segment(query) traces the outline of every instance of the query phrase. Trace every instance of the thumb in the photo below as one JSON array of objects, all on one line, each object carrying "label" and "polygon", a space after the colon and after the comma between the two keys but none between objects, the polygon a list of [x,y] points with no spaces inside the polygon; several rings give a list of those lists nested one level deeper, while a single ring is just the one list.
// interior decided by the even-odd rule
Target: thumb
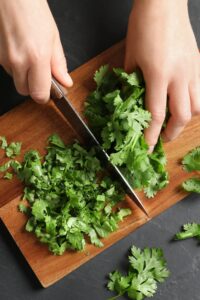
[{"label": "thumb", "polygon": [[71,77],[68,72],[66,59],[65,56],[61,42],[59,36],[55,43],[54,50],[52,55],[51,66],[51,70],[52,74],[56,79],[61,84],[66,87],[71,87],[73,84],[73,82]]}]

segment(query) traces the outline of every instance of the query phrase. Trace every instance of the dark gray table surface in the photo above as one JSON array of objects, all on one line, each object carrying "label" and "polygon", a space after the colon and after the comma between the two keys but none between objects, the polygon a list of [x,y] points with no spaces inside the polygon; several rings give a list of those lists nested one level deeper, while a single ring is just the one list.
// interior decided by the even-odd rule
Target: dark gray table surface
[{"label": "dark gray table surface", "polygon": [[[53,299],[64,300],[103,300],[112,295],[105,288],[107,274],[114,269],[126,270],[128,249],[134,244],[139,247],[151,246],[156,247],[162,247],[165,253],[171,273],[170,277],[164,284],[160,284],[157,294],[151,299],[160,300],[200,300],[200,246],[196,240],[189,240],[181,242],[173,242],[172,237],[180,228],[181,224],[193,221],[200,221],[200,197],[194,194],[190,196],[111,247],[95,258],[47,289],[43,289],[40,285],[2,223],[0,221],[0,300],[49,300]],[[60,30],[64,48],[68,58],[68,67],[72,70],[121,39],[125,36],[128,15],[132,2],[128,0],[84,0],[62,1],[50,0],[50,4]],[[0,79],[1,101],[1,113],[15,105],[22,99],[15,92],[11,80],[1,71]],[[200,46],[200,0],[189,0],[191,21]],[[2,101],[9,98],[9,102]]]}]

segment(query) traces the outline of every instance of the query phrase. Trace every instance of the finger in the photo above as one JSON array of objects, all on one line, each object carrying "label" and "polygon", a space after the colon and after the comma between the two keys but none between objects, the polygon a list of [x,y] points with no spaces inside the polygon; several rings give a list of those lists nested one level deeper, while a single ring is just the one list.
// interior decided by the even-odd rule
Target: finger
[{"label": "finger", "polygon": [[137,65],[133,58],[130,60],[127,58],[125,58],[124,64],[124,68],[127,73],[130,73],[137,69],[138,66]]},{"label": "finger", "polygon": [[16,89],[17,90],[19,94],[26,96],[29,94],[28,81],[28,72],[25,68],[24,71],[22,68],[21,70],[17,69],[15,70],[13,70],[12,73],[13,78]]},{"label": "finger", "polygon": [[133,72],[133,70],[134,70],[138,67],[133,55],[134,54],[130,55],[129,47],[126,45],[125,57],[124,62],[124,68],[127,73]]},{"label": "finger", "polygon": [[71,87],[73,84],[71,77],[68,72],[66,59],[64,53],[61,43],[59,38],[58,38],[55,43],[54,50],[52,55],[51,66],[51,71],[53,75],[58,81],[60,83],[64,86],[67,87]]},{"label": "finger", "polygon": [[145,138],[149,146],[149,151],[152,152],[154,147],[156,144],[163,124],[165,117],[166,112],[167,90],[167,84],[162,81],[156,76],[153,79],[153,77],[147,80],[146,81],[146,90],[145,103],[147,110],[151,112],[152,119],[150,123],[150,127],[145,130]]},{"label": "finger", "polygon": [[51,77],[51,70],[49,61],[48,60],[41,63],[37,63],[31,67],[28,73],[28,79],[29,93],[33,100],[34,100],[39,103],[44,103],[48,101],[50,97]]},{"label": "finger", "polygon": [[200,114],[200,80],[194,80],[196,81],[192,81],[189,86],[189,90],[191,106],[191,111],[192,115],[196,115]]},{"label": "finger", "polygon": [[175,83],[170,86],[168,91],[169,95],[169,108],[171,115],[171,116],[167,124],[167,126],[163,133],[163,138],[165,142],[170,141],[178,137],[178,136],[182,131],[187,123],[190,121],[191,117],[191,108],[189,95],[188,84],[181,81]]}]

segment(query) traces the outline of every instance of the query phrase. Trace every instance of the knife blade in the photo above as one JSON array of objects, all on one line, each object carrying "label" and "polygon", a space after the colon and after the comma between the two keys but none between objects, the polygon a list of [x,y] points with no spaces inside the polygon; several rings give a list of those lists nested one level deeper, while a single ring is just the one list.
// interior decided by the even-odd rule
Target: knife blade
[{"label": "knife blade", "polygon": [[55,105],[61,113],[68,121],[72,127],[83,140],[86,146],[90,147],[95,146],[97,150],[97,153],[100,159],[104,164],[106,168],[109,172],[112,175],[121,183],[124,190],[128,195],[145,214],[149,217],[149,216],[142,202],[134,191],[131,186],[127,180],[121,172],[118,167],[112,164],[107,153],[101,146],[98,140],[84,121],[68,99],[63,90],[60,84],[52,77],[51,86],[51,97]]}]

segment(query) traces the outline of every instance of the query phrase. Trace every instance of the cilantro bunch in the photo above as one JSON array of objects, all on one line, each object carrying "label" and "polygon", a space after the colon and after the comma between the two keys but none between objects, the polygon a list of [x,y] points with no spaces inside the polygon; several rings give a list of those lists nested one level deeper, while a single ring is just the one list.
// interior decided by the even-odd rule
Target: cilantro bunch
[{"label": "cilantro bunch", "polygon": [[91,128],[102,144],[103,148],[109,153],[111,162],[115,165],[119,167],[134,188],[140,189],[144,189],[145,193],[147,197],[153,197],[157,192],[168,184],[168,175],[165,169],[166,159],[163,149],[160,138],[152,154],[148,154],[148,146],[144,138],[144,129],[148,127],[151,120],[151,114],[146,110],[144,106],[145,86],[140,74],[136,73],[128,74],[122,69],[114,67],[111,71],[107,65],[101,67],[95,74],[94,79],[97,85],[96,89],[89,96],[86,103],[85,114]]},{"label": "cilantro bunch", "polygon": [[[184,170],[188,172],[196,171],[200,171],[200,147],[197,147],[191,151],[183,158],[182,162]],[[190,192],[200,193],[200,177],[193,177],[183,182],[182,186],[185,191]]]},{"label": "cilantro bunch", "polygon": [[128,274],[124,276],[118,271],[109,274],[109,282],[107,286],[109,290],[117,292],[117,296],[110,298],[110,300],[113,300],[127,293],[128,298],[137,300],[141,300],[147,297],[152,297],[156,293],[157,287],[157,282],[163,282],[170,275],[169,271],[166,267],[166,262],[163,255],[163,251],[158,248],[145,248],[142,252],[142,250],[132,245],[131,251],[131,255],[127,258],[129,258],[129,269]]},{"label": "cilantro bunch", "polygon": [[106,237],[118,228],[118,224],[123,218],[131,213],[130,209],[120,208],[115,208],[116,204],[123,200],[124,194],[117,183],[103,173],[99,160],[96,158],[94,149],[87,151],[77,143],[66,146],[58,135],[53,134],[49,139],[48,151],[43,160],[37,151],[31,150],[25,154],[22,164],[16,162],[13,166],[20,180],[25,183],[23,199],[19,206],[20,211],[26,214],[29,218],[26,224],[26,230],[35,234],[40,241],[48,245],[50,251],[57,255],[63,254],[66,250],[71,249],[80,251],[84,249],[87,240],[97,247],[102,247],[103,243],[100,239]]}]

